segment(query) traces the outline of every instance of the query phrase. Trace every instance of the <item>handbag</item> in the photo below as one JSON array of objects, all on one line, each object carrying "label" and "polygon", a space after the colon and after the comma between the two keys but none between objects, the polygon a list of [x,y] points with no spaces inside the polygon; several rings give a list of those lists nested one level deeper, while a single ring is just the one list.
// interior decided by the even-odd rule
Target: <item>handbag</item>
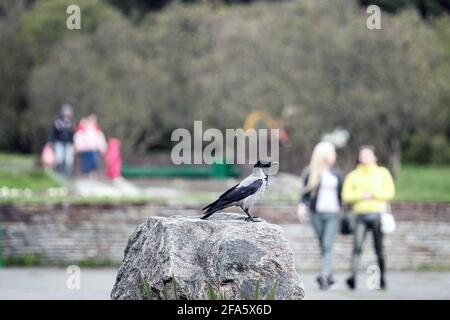
[{"label": "handbag", "polygon": [[50,143],[46,143],[41,153],[41,162],[44,167],[44,168],[48,168],[50,169],[54,167],[56,163],[56,155],[54,150]]},{"label": "handbag", "polygon": [[386,210],[381,213],[381,229],[384,234],[388,234],[393,233],[396,229],[396,223],[393,214],[391,213],[391,209],[390,205],[386,205]]},{"label": "handbag", "polygon": [[349,235],[353,234],[354,226],[354,218],[352,214],[348,213],[347,213],[340,217],[340,233],[343,235]]}]

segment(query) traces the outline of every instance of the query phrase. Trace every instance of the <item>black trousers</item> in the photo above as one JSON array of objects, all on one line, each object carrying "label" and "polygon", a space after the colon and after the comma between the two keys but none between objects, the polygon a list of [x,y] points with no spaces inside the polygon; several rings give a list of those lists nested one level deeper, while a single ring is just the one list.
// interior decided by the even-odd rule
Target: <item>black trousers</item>
[{"label": "black trousers", "polygon": [[354,233],[353,250],[351,270],[353,276],[357,277],[356,276],[359,265],[359,261],[364,241],[369,230],[372,233],[374,242],[374,248],[377,256],[378,264],[380,270],[380,274],[381,278],[384,278],[385,268],[385,260],[383,250],[383,234],[381,228],[381,215],[378,213],[369,213],[367,214],[357,214],[356,217]]}]

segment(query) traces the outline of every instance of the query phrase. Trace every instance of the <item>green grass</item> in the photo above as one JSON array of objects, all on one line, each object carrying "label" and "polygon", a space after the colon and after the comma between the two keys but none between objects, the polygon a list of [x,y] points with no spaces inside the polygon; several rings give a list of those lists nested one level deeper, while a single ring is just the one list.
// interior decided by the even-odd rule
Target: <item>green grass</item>
[{"label": "green grass", "polygon": [[58,184],[44,171],[37,169],[31,169],[33,170],[18,172],[9,172],[0,170],[0,187],[16,188],[21,189],[29,189],[33,191],[44,191],[49,188],[58,187]]},{"label": "green grass", "polygon": [[436,166],[408,165],[403,165],[399,176],[396,182],[396,188],[397,190],[395,200],[406,201],[423,201],[450,202],[450,166],[444,166],[440,167]]},{"label": "green grass", "polygon": [[[155,198],[85,198],[77,196],[59,197],[53,197],[43,196],[49,188],[61,187],[60,182],[52,174],[47,172],[36,165],[36,156],[0,153],[0,188],[4,187],[20,189],[30,189],[34,194],[30,197],[21,196],[9,198],[0,198],[0,203],[53,203],[64,202],[77,204],[88,203],[160,203],[166,200]],[[399,177],[396,182],[397,190],[395,201],[423,201],[450,202],[450,166],[432,166],[405,164],[402,168]],[[216,194],[208,192],[196,192],[194,189],[191,193],[177,197],[170,201],[182,204],[193,204],[210,202],[215,199]],[[273,197],[269,195],[263,200],[267,202],[278,201],[296,202],[298,197],[297,193]]]},{"label": "green grass", "polygon": [[0,188],[4,187],[22,189],[29,189],[34,192],[45,191],[49,188],[59,187],[59,184],[51,176],[51,175],[44,170],[36,166],[36,158],[28,155],[4,154],[0,153]]},{"label": "green grass", "polygon": [[[139,270],[141,279],[143,283],[143,288],[142,290],[138,288],[136,290],[137,300],[155,300],[155,295],[150,286],[142,271],[143,270]],[[275,282],[268,293],[264,297],[261,293],[260,286],[260,282],[261,281],[257,280],[255,290],[253,294],[253,300],[275,300],[276,294],[278,287],[278,281]],[[171,295],[169,295],[166,287],[164,282],[161,280],[162,288],[162,300],[180,300],[182,299],[178,292],[176,279],[172,274],[171,285]],[[222,289],[216,289],[208,282],[207,287],[206,294],[204,298],[206,300],[229,300],[226,295],[226,292]]]},{"label": "green grass", "polygon": [[[118,267],[118,263],[111,261],[113,260],[102,258],[88,258],[76,261],[72,264],[79,266],[81,268],[85,267],[86,268],[97,268],[114,267]],[[66,263],[62,265],[67,265],[67,263]]]},{"label": "green grass", "polygon": [[32,253],[25,253],[15,256],[7,257],[3,258],[3,266],[9,267],[8,266],[30,267],[39,266],[44,264],[42,259],[39,255]]},{"label": "green grass", "polygon": [[418,267],[416,271],[423,272],[446,272],[450,271],[450,264],[446,263],[448,264],[423,264]]},{"label": "green grass", "polygon": [[111,267],[118,268],[120,264],[109,259],[101,258],[88,258],[80,260],[74,261],[56,261],[50,260],[38,254],[34,253],[29,253],[21,253],[16,255],[3,257],[3,260],[1,261],[5,267],[25,267],[48,266],[55,266],[59,267],[64,268],[70,265],[76,265],[82,268],[100,268]]},{"label": "green grass", "polygon": [[29,156],[31,155],[25,154],[24,154],[4,153],[0,153],[0,163],[14,163],[19,164],[28,163],[31,161],[33,161],[33,158]]}]

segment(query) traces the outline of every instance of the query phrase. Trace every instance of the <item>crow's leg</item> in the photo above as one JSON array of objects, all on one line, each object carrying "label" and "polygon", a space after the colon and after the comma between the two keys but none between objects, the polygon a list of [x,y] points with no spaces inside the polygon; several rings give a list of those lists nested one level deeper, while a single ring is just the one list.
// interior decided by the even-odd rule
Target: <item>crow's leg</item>
[{"label": "crow's leg", "polygon": [[244,211],[247,215],[248,217],[245,218],[246,221],[258,222],[258,221],[254,219],[259,217],[254,217],[249,213],[249,209],[247,208],[245,208]]}]

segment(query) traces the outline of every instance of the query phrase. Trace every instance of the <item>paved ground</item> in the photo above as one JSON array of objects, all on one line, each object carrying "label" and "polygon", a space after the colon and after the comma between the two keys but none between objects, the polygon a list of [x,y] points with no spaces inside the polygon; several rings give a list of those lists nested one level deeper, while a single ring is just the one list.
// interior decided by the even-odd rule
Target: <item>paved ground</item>
[{"label": "paved ground", "polygon": [[307,295],[306,299],[337,299],[341,300],[364,299],[436,299],[450,299],[450,272],[393,272],[389,273],[387,278],[388,286],[388,290],[382,291],[368,289],[367,282],[370,282],[369,276],[361,272],[359,278],[358,289],[354,291],[349,291],[345,285],[346,274],[338,274],[336,277],[339,287],[337,290],[324,292],[317,289],[315,278],[312,274],[305,274],[303,278]]},{"label": "paved ground", "polygon": [[[66,285],[69,275],[65,269],[51,268],[2,268],[0,272],[0,299],[109,299],[109,294],[115,279],[116,269],[81,269],[81,288],[77,290],[69,290]],[[342,284],[345,278],[343,273],[336,276],[341,288],[334,291],[322,292],[317,289],[314,274],[310,273],[302,274],[308,299],[450,299],[450,272],[401,272],[389,273],[389,289],[385,291],[375,291],[367,289],[366,284],[367,276],[363,274],[360,277],[360,288],[356,291],[348,291]]]}]

